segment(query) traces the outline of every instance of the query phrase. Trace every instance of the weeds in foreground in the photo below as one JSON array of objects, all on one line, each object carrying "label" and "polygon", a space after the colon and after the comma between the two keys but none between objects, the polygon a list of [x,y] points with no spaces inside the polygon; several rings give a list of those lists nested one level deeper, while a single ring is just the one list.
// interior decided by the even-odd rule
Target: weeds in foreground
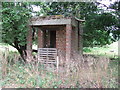
[{"label": "weeds in foreground", "polygon": [[117,83],[118,75],[118,70],[117,65],[119,64],[112,64],[115,62],[109,61],[111,60],[105,57],[96,57],[88,56],[84,57],[79,55],[73,55],[73,57],[71,60],[71,62],[67,63],[67,66],[61,67],[60,66],[58,71],[54,70],[55,71],[47,69],[42,65],[38,62],[34,62],[28,63],[21,62],[21,59],[19,55],[15,53],[8,54],[10,53],[8,52],[6,53],[1,53],[0,56],[1,54],[2,74],[2,79],[1,77],[2,82],[1,84],[3,88],[35,88],[33,87],[40,88],[38,87],[47,88],[118,88],[118,81]]}]

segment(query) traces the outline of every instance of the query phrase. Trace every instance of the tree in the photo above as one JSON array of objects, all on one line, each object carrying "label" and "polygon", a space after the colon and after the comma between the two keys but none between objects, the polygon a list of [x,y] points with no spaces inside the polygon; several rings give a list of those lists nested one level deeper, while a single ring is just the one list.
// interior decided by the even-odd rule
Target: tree
[{"label": "tree", "polygon": [[3,39],[2,37],[3,41],[3,42],[7,43],[17,49],[23,59],[24,61],[26,57],[26,38],[28,29],[27,24],[28,24],[28,20],[31,16],[31,10],[30,6],[28,9],[29,4],[27,3],[18,3],[20,2],[16,3],[10,2],[9,3],[5,2],[3,3],[2,4],[2,8],[3,6],[2,13],[2,17],[3,25],[2,23],[3,29],[2,33]]},{"label": "tree", "polygon": [[111,9],[113,14],[116,16],[117,20],[117,22],[114,26],[114,28],[116,29],[112,30],[113,36],[115,41],[120,39],[120,1],[117,1],[115,2],[109,6],[109,9]]},{"label": "tree", "polygon": [[85,19],[85,23],[83,23],[84,25],[83,32],[84,30],[83,39],[84,39],[83,44],[85,46],[91,46],[100,45],[104,45],[112,43],[112,41],[115,41],[115,39],[109,35],[112,33],[114,35],[116,34],[114,33],[113,32],[113,27],[117,24],[117,20],[116,16],[115,16],[110,12],[101,12],[105,10],[102,9],[102,10],[97,7],[98,3],[99,4],[101,3],[81,2],[54,2],[52,3],[48,3],[47,2],[46,7],[49,7],[49,9],[46,13],[48,14],[46,15],[54,15],[58,14],[59,15],[70,16],[74,16],[81,19]]},{"label": "tree", "polygon": [[[119,26],[120,24],[117,22],[119,22],[118,18],[120,17],[120,13],[117,12],[120,10],[118,7],[120,4],[118,3],[115,4],[110,7],[111,8],[115,10],[114,14],[111,12],[101,12],[101,8],[100,10],[97,6],[97,3],[83,2],[60,2],[53,2],[45,3],[37,2],[31,3],[15,2],[17,3],[9,2],[5,2],[1,4],[3,9],[1,10],[2,14],[3,24],[3,32],[2,37],[3,35],[3,41],[16,48],[24,60],[26,59],[26,40],[28,29],[27,25],[30,18],[31,16],[32,18],[32,13],[36,13],[36,15],[55,15],[57,14],[67,16],[74,16],[81,19],[85,19],[84,28],[84,32],[83,36],[84,40],[84,46],[85,46],[104,45],[109,44],[113,41],[115,41],[119,36]],[[40,11],[38,12],[34,12],[32,9],[32,5],[39,6],[40,6]],[[113,37],[110,36],[111,32]],[[113,30],[114,29],[116,30]]]}]

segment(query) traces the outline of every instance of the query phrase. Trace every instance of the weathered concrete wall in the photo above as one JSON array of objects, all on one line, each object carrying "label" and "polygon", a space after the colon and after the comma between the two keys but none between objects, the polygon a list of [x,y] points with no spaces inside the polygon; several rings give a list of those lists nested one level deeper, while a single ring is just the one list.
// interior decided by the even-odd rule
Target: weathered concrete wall
[{"label": "weathered concrete wall", "polygon": [[79,49],[79,54],[83,54],[83,27],[81,23],[79,25],[79,43],[78,41],[79,45],[78,47]]},{"label": "weathered concrete wall", "polygon": [[78,33],[77,28],[73,27],[75,28],[72,28],[71,41],[72,42],[71,45],[71,55],[76,54],[74,53],[78,53]]}]

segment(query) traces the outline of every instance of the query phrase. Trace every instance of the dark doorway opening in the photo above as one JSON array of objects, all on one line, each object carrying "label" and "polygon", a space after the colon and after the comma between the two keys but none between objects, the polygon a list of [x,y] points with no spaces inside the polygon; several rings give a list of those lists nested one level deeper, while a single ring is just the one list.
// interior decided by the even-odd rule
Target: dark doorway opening
[{"label": "dark doorway opening", "polygon": [[56,31],[50,31],[50,48],[56,48]]},{"label": "dark doorway opening", "polygon": [[54,31],[44,30],[44,48],[56,48],[56,31]]}]

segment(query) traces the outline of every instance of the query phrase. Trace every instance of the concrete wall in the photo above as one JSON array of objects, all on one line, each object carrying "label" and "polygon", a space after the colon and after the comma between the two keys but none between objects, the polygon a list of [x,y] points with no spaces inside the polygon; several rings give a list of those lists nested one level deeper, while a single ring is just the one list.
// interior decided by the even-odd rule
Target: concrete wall
[{"label": "concrete wall", "polygon": [[78,53],[78,32],[76,28],[74,28],[76,27],[72,28],[71,41],[72,42],[71,45],[71,55],[75,54],[73,53]]}]

